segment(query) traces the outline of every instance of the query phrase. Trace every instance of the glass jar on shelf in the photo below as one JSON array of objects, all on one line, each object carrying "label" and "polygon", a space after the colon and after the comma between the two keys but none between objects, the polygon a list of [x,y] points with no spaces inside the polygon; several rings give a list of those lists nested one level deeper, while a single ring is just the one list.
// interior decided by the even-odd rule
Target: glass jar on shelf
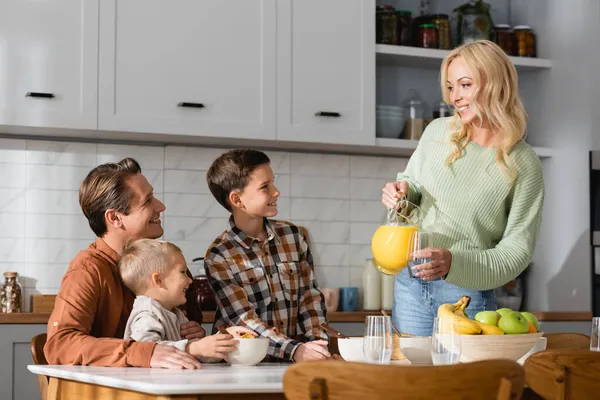
[{"label": "glass jar on shelf", "polygon": [[18,281],[18,272],[4,272],[5,281],[0,290],[0,311],[3,313],[22,313],[22,295],[21,286]]},{"label": "glass jar on shelf", "polygon": [[402,104],[405,111],[406,119],[402,136],[403,139],[416,140],[420,139],[424,130],[425,124],[424,113],[425,115],[424,104],[416,90],[410,88],[409,97],[404,100]]},{"label": "glass jar on shelf", "polygon": [[426,48],[434,49],[438,49],[439,45],[438,40],[438,34],[437,29],[435,24],[421,24],[419,27],[419,47]]},{"label": "glass jar on shelf", "polygon": [[459,44],[468,43],[479,40],[490,40],[493,25],[489,5],[481,0],[472,0],[458,7],[454,11],[457,15],[457,38]]},{"label": "glass jar on shelf", "polygon": [[536,37],[533,31],[530,26],[526,25],[520,25],[514,27],[515,43],[516,41],[515,50],[515,55],[522,57],[537,57],[536,44]]},{"label": "glass jar on shelf", "polygon": [[412,12],[405,10],[396,10],[397,28],[397,36],[398,34],[397,43],[398,45],[407,46],[412,46]]},{"label": "glass jar on shelf", "polygon": [[397,27],[397,19],[396,14],[394,8],[390,5],[386,5],[381,13],[380,17],[381,33],[381,44],[396,45],[398,40]]},{"label": "glass jar on shelf", "polygon": [[448,15],[444,14],[434,14],[431,18],[432,23],[435,24],[437,29],[439,49],[450,50],[451,48],[450,24]]},{"label": "glass jar on shelf", "polygon": [[452,109],[447,103],[442,100],[441,100],[433,106],[433,119],[448,117],[452,115]]},{"label": "glass jar on shelf", "polygon": [[494,28],[492,35],[492,39],[506,54],[510,56],[514,55],[514,46],[515,36],[513,31],[510,25],[506,24],[496,24]]}]

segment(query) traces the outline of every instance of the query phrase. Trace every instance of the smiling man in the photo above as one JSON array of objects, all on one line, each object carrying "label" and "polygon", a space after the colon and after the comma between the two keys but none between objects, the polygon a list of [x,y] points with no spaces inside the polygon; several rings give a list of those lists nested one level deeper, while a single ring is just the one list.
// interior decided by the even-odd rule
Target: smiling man
[{"label": "smiling man", "polygon": [[[48,336],[44,351],[49,364],[181,368],[196,368],[201,365],[194,357],[171,346],[123,339],[125,327],[134,302],[134,295],[122,282],[118,269],[120,253],[128,241],[143,238],[157,238],[164,234],[159,215],[165,210],[164,204],[154,197],[153,188],[141,172],[141,166],[132,158],[126,158],[117,163],[109,163],[98,166],[89,173],[80,186],[79,197],[80,206],[97,238],[95,242],[75,256],[63,278],[55,306],[48,323]],[[181,334],[185,339],[203,338],[205,332],[196,321],[182,326]]]}]

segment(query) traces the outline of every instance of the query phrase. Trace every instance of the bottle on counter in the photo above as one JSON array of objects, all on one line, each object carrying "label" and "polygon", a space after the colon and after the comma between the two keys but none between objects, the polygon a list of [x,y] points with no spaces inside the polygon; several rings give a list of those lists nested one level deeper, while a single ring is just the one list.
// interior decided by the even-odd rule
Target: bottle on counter
[{"label": "bottle on counter", "polygon": [[3,313],[22,313],[22,295],[21,286],[18,282],[18,272],[4,272],[5,281],[0,290],[0,311]]},{"label": "bottle on counter", "polygon": [[382,309],[387,310],[391,310],[393,305],[394,296],[394,292],[395,276],[393,275],[381,274],[381,305]]},{"label": "bottle on counter", "polygon": [[380,293],[381,287],[381,275],[374,265],[372,259],[367,259],[363,273],[363,310],[381,310],[381,297]]}]

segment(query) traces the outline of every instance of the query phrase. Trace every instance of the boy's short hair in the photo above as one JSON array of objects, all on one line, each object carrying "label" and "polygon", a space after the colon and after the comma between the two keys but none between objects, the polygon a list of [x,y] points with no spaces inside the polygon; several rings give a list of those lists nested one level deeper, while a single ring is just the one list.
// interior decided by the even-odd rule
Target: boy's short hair
[{"label": "boy's short hair", "polygon": [[98,237],[102,237],[107,231],[105,216],[106,209],[114,209],[124,214],[128,214],[133,194],[128,188],[125,183],[126,179],[141,172],[141,168],[138,162],[132,158],[125,158],[117,163],[106,163],[98,166],[91,170],[81,184],[79,191],[79,202],[82,210],[88,221],[89,225],[92,230]]},{"label": "boy's short hair", "polygon": [[217,158],[210,167],[207,173],[207,181],[209,189],[217,201],[230,212],[232,211],[231,206],[228,201],[229,194],[234,190],[242,190],[248,185],[250,175],[258,166],[270,163],[270,159],[264,152],[250,149],[237,149],[228,151]]},{"label": "boy's short hair", "polygon": [[173,265],[173,255],[176,251],[182,254],[181,248],[170,242],[154,239],[138,239],[127,244],[123,250],[119,264],[119,268],[120,274],[125,285],[137,295],[146,289],[147,280],[153,273],[157,272],[163,274],[167,273]]}]

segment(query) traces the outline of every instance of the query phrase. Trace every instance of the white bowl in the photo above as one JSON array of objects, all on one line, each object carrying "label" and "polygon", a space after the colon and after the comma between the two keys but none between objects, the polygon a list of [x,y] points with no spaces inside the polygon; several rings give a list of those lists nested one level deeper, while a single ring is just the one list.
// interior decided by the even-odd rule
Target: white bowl
[{"label": "white bowl", "polygon": [[399,138],[402,133],[404,126],[405,121],[404,117],[389,117],[377,116],[376,121],[376,136],[386,138]]},{"label": "white bowl", "polygon": [[421,365],[432,365],[431,348],[431,336],[414,336],[412,337],[400,337],[399,340],[401,352],[412,364]]},{"label": "white bowl", "polygon": [[337,338],[338,347],[340,354],[345,361],[354,362],[368,362],[363,353],[363,337],[351,337],[349,338]]},{"label": "white bowl", "polygon": [[239,342],[237,349],[230,353],[226,357],[226,361],[233,366],[250,366],[255,365],[264,359],[267,354],[269,342],[269,338],[260,337],[255,338],[236,338]]}]

